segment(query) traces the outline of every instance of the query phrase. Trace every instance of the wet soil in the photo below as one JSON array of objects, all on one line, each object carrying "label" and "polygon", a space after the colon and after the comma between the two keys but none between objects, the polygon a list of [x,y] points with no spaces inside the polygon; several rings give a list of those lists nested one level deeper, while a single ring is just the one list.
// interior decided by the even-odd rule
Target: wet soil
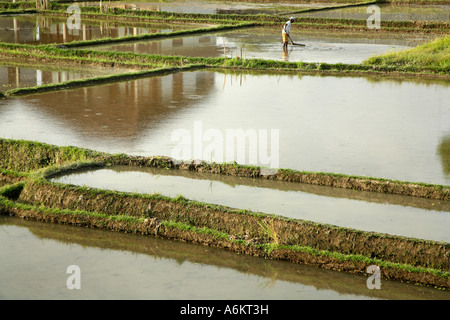
[{"label": "wet soil", "polygon": [[[3,255],[8,263],[0,266],[4,276],[0,280],[8,289],[5,298],[73,298],[73,290],[63,290],[57,292],[59,278],[55,279],[55,272],[76,254],[78,265],[83,265],[83,298],[143,298],[171,299],[191,297],[202,298],[234,299],[238,298],[310,299],[314,298],[365,299],[448,299],[448,292],[394,281],[382,281],[382,290],[368,290],[365,285],[367,277],[280,261],[260,259],[246,255],[239,255],[227,250],[152,237],[121,233],[89,228],[78,228],[68,225],[44,223],[4,216],[0,216],[1,234],[4,246]],[[30,288],[27,277],[35,277],[42,286],[36,285]],[[43,269],[26,268],[30,263],[43,266]],[[107,289],[104,284],[109,283],[113,277],[116,281]],[[126,284],[120,290],[116,290],[122,283]]]},{"label": "wet soil", "polygon": [[[317,266],[326,269],[358,274],[365,274],[368,264],[363,262],[353,261],[343,261],[339,259],[330,257],[312,255],[308,253],[286,249],[276,249],[270,252],[245,244],[233,242],[223,238],[218,238],[212,235],[158,225],[152,228],[156,224],[148,223],[146,219],[143,223],[129,225],[125,222],[114,222],[86,216],[73,216],[62,214],[44,214],[36,212],[32,210],[24,210],[13,208],[5,210],[0,206],[0,213],[13,215],[25,219],[55,223],[69,224],[81,227],[90,227],[116,231],[129,232],[143,234],[156,234],[160,237],[227,249],[237,253],[272,259],[288,261],[305,265]],[[382,268],[382,277],[385,279],[403,281],[442,288],[450,288],[450,281],[448,278],[436,276],[430,273],[416,272],[411,272],[387,266]]]},{"label": "wet soil", "polygon": [[116,194],[112,192],[95,190],[85,191],[74,187],[58,186],[47,183],[43,184],[35,182],[26,185],[20,196],[20,201],[37,205],[43,205],[60,209],[80,210],[101,213],[111,215],[128,215],[138,217],[156,218],[160,220],[183,222],[199,228],[205,227],[241,237],[246,236],[250,239],[265,239],[267,236],[260,227],[257,221],[266,221],[273,224],[278,236],[279,244],[310,246],[319,250],[326,250],[340,252],[346,254],[359,254],[388,261],[448,269],[450,265],[448,260],[449,248],[442,244],[430,241],[414,240],[381,234],[367,233],[355,230],[297,220],[292,220],[264,215],[245,214],[240,211],[229,208],[178,201],[164,200],[153,197],[139,196],[128,194]]}]

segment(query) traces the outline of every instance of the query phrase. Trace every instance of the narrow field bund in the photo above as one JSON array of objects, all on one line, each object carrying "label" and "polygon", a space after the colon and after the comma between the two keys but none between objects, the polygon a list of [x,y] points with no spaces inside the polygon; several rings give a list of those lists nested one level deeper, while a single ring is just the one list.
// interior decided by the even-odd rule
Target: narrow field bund
[{"label": "narrow field bund", "polygon": [[[81,13],[90,19],[106,19],[126,21],[138,21],[147,22],[151,21],[158,22],[170,20],[172,22],[216,23],[217,24],[233,24],[246,22],[262,26],[282,26],[287,18],[282,15],[259,14],[253,15],[223,14],[208,14],[180,13],[160,11],[134,10],[115,8],[109,9],[105,12],[100,12],[98,7],[81,7]],[[324,18],[304,17],[296,17],[295,28],[306,28],[338,30],[344,29],[373,32],[373,29],[368,29],[366,20]],[[387,21],[381,20],[381,29],[376,30],[376,32],[409,32],[440,33],[444,34],[448,33],[450,26],[448,22],[428,21]],[[52,10],[45,10],[41,12],[47,15],[70,16],[66,11],[69,5],[61,5],[53,5]],[[302,12],[320,11],[324,9],[306,9]],[[369,5],[376,2],[365,2],[360,5]],[[329,7],[330,11],[337,8]]]},{"label": "narrow field bund", "polygon": [[[244,15],[234,14],[208,14],[180,13],[160,11],[134,10],[115,8],[109,8],[104,12],[100,12],[99,7],[90,7],[84,6],[80,8],[82,14],[82,18],[91,19],[98,19],[115,21],[152,22],[160,22],[169,20],[175,23],[204,23],[225,25],[227,24],[236,25],[240,23],[250,23],[254,25],[265,26],[282,26],[287,18],[282,14],[248,14]],[[380,32],[431,33],[446,34],[449,32],[450,26],[448,22],[429,21],[381,21],[381,29],[376,30],[368,29],[366,20],[321,18],[303,17],[300,16],[296,18],[295,28],[306,29],[353,30],[373,32]],[[47,10],[39,10],[36,12],[50,16],[61,16],[68,17],[71,15],[66,12],[70,4],[58,3],[52,3],[52,8]],[[368,1],[349,4],[338,7],[333,6],[326,8],[310,8],[293,12],[288,12],[285,14],[297,14],[314,11],[333,10],[345,7],[354,6],[359,6],[386,3],[377,1]],[[6,5],[2,8],[0,5],[0,14],[6,14],[25,13],[29,9],[31,14],[37,11],[29,8],[16,9],[21,6],[14,6],[10,8]]]},{"label": "narrow field bund", "polygon": [[47,85],[14,91],[10,90],[0,95],[0,98],[10,95],[28,94],[65,88],[93,85],[110,81],[117,81],[130,79],[137,76],[147,76],[205,68],[217,68],[235,70],[270,71],[311,74],[317,74],[340,75],[344,74],[355,75],[377,75],[393,77],[416,76],[423,78],[440,79],[450,79],[450,75],[446,69],[430,67],[420,68],[413,66],[391,66],[384,64],[345,64],[339,63],[335,64],[319,63],[289,62],[256,59],[222,58],[203,58],[176,56],[154,55],[77,49],[64,49],[49,45],[41,46],[34,46],[22,44],[14,44],[0,43],[0,57],[5,61],[26,62],[63,64],[67,66],[80,66],[111,67],[137,70],[136,74],[119,74],[79,80],[71,83],[63,82],[52,85]]},{"label": "narrow field bund", "polygon": [[[25,219],[96,228],[128,233],[136,233],[224,248],[235,252],[271,259],[277,259],[329,269],[364,275],[368,266],[375,264],[380,267],[383,278],[436,287],[440,289],[450,289],[450,252],[448,243],[394,236],[287,218],[188,200],[183,197],[171,198],[160,195],[147,195],[118,192],[55,183],[48,181],[50,177],[82,169],[118,165],[153,167],[275,180],[279,180],[382,193],[396,194],[450,201],[450,187],[446,186],[316,172],[302,172],[281,168],[276,174],[263,175],[260,167],[200,162],[182,162],[166,157],[134,157],[121,154],[115,155],[74,147],[59,147],[37,142],[0,139],[0,214],[13,215]],[[198,58],[145,55],[76,49],[81,46],[120,41],[132,41],[162,37],[169,37],[259,25],[278,26],[287,18],[271,15],[231,15],[187,14],[113,9],[101,14],[97,8],[82,7],[82,12],[89,18],[151,22],[166,21],[221,24],[221,26],[172,33],[96,40],[58,45],[45,45],[35,46],[0,43],[0,57],[8,59],[75,65],[89,65],[137,69],[137,72],[7,91],[0,98],[125,80],[139,77],[214,67],[237,69],[282,70],[299,72],[340,73],[411,74],[449,79],[448,73],[437,70],[410,69],[406,71],[387,66],[276,62],[258,59]],[[388,21],[382,24],[382,32],[415,32],[448,34],[449,23]],[[365,21],[337,19],[298,18],[299,28],[316,28],[334,30],[367,30]],[[47,15],[70,16],[65,11],[68,5],[54,4],[54,9],[41,12]],[[24,12],[31,9],[19,6],[8,13]]]},{"label": "narrow field bund", "polygon": [[111,83],[137,79],[152,76],[160,76],[183,71],[194,70],[202,67],[200,66],[186,66],[184,67],[158,68],[158,69],[136,72],[127,73],[103,76],[99,77],[76,80],[72,80],[59,83],[41,85],[39,86],[13,89],[6,91],[3,95],[3,97],[24,95],[59,90],[64,90],[103,84],[111,84]]},{"label": "narrow field bund", "polygon": [[208,163],[204,161],[180,161],[164,156],[154,156],[150,157],[132,156],[121,154],[112,155],[107,153],[71,146],[61,147],[32,141],[14,140],[0,138],[0,169],[23,173],[27,173],[49,167],[84,161],[101,163],[103,165],[122,165],[187,170],[198,172],[205,172],[217,174],[285,181],[318,185],[348,189],[426,198],[446,201],[450,201],[450,187],[441,185],[393,180],[379,178],[355,176],[333,173],[299,171],[288,169],[278,169],[276,173],[265,174],[265,168],[255,166],[241,165],[234,163]]},{"label": "narrow field bund", "polygon": [[[167,12],[121,10],[105,13],[98,13],[99,9],[95,7],[81,7],[82,12],[89,19],[108,19],[124,21],[139,21],[147,23],[164,21],[214,24],[212,27],[188,30],[174,31],[170,33],[158,33],[80,41],[61,44],[31,46],[33,45],[0,43],[0,58],[14,60],[32,62],[55,63],[69,65],[88,65],[106,67],[131,68],[141,70],[175,66],[194,65],[200,65],[204,67],[217,67],[225,69],[268,70],[310,73],[340,74],[344,73],[357,75],[374,74],[393,76],[402,75],[414,75],[433,78],[437,77],[446,79],[450,78],[448,67],[438,68],[430,66],[420,67],[414,65],[396,66],[366,63],[358,64],[338,64],[317,63],[289,62],[260,59],[220,58],[201,58],[177,56],[151,55],[116,52],[100,52],[93,50],[82,50],[83,46],[165,38],[184,36],[265,25],[267,21],[273,24],[284,23],[285,18],[272,15],[244,15],[178,14]],[[405,33],[409,29],[419,32],[436,32],[440,34],[448,34],[450,28],[448,23],[428,22],[389,21],[395,28],[400,27]],[[366,21],[337,19],[299,18],[300,28],[304,28],[304,23],[311,23],[317,29],[324,23],[329,23],[336,29],[342,22],[346,25],[355,26],[357,30],[369,30],[366,25]],[[62,8],[68,8],[66,4],[54,4],[54,10],[41,11],[46,15],[70,16]],[[390,31],[390,25],[376,31]],[[84,84],[95,83],[96,79],[89,79]],[[54,88],[62,87],[62,82]],[[29,90],[30,93],[36,90]]]},{"label": "narrow field bund", "polygon": [[189,30],[185,30],[173,31],[169,33],[156,33],[144,34],[133,36],[125,36],[114,38],[105,38],[89,40],[81,41],[76,41],[65,43],[62,45],[67,48],[80,48],[80,47],[96,45],[135,41],[159,39],[164,38],[164,39],[176,37],[183,36],[193,35],[203,33],[208,33],[220,31],[233,30],[242,28],[252,27],[256,25],[252,23],[237,23],[231,24],[217,26],[213,26],[208,28],[200,28]]},{"label": "narrow field bund", "polygon": [[226,249],[241,254],[246,254],[261,258],[282,260],[300,264],[315,266],[327,269],[363,275],[367,275],[366,270],[369,265],[377,264],[381,269],[381,277],[384,279],[400,281],[438,288],[445,291],[450,288],[449,282],[450,272],[382,261],[378,259],[373,259],[358,255],[347,255],[315,249],[310,247],[266,244],[254,244],[246,240],[237,240],[226,234],[205,228],[196,228],[186,224],[169,221],[159,221],[155,219],[134,218],[127,216],[111,216],[94,213],[64,210],[26,205],[11,201],[0,196],[0,213],[14,216],[24,219],[54,223],[68,224],[80,227],[89,227],[121,232],[155,236],[162,238],[194,243]]},{"label": "narrow field bund", "polygon": [[[183,197],[171,198],[156,194],[148,195],[109,191],[50,182],[48,178],[82,169],[101,167],[113,164],[127,164],[131,166],[152,166],[175,169],[172,159],[161,157],[142,158],[114,155],[73,147],[59,147],[35,142],[0,139],[1,164],[0,179],[5,186],[0,186],[0,213],[28,219],[104,229],[123,232],[143,234],[225,248],[233,251],[271,259],[278,259],[336,270],[365,275],[367,266],[375,264],[381,267],[383,278],[439,287],[443,289],[450,289],[450,250],[448,243],[423,240],[357,230],[330,225],[231,208],[188,200]],[[257,168],[224,164],[214,166],[223,169],[219,174],[250,174],[255,177]],[[188,170],[204,170],[204,165],[196,167],[193,163],[175,168]]]}]

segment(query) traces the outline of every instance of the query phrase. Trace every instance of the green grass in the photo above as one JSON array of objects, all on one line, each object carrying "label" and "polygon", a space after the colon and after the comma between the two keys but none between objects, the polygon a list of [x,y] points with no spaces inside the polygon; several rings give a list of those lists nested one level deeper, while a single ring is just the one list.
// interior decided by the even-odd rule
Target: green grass
[{"label": "green grass", "polygon": [[299,246],[295,245],[291,246],[275,246],[271,245],[270,250],[281,249],[286,249],[290,250],[303,252],[308,254],[320,256],[324,256],[337,259],[343,261],[349,261],[362,262],[366,264],[374,264],[380,267],[388,267],[401,269],[409,272],[430,273],[436,276],[446,278],[450,278],[450,272],[437,269],[412,266],[407,264],[397,263],[376,259],[366,257],[366,256],[354,254],[343,254],[338,252],[334,252],[325,250],[317,250],[317,249],[305,246]]},{"label": "green grass", "polygon": [[[142,165],[154,167],[175,168],[171,158],[163,157],[144,157],[144,158],[129,156],[125,154],[110,154],[82,148],[67,146],[63,147],[37,142],[21,140],[13,140],[0,138],[0,168],[18,172],[29,172],[55,165],[84,161],[101,161],[107,164],[122,164],[127,163],[132,164],[137,161]],[[404,185],[402,186],[416,185],[429,188],[433,190],[450,191],[449,186],[417,182],[412,182],[373,177],[342,174],[338,173],[320,172],[301,171],[290,169],[278,169],[278,173],[283,177],[290,177],[295,180],[296,176],[303,175],[309,176],[316,175],[329,177],[335,179],[353,179],[370,182],[375,181],[389,185]],[[223,172],[232,171],[248,173],[255,177],[259,177],[261,167],[248,165],[242,165],[235,163],[204,163],[201,165],[203,171],[213,170]],[[173,165],[169,166],[168,161]]]},{"label": "green grass", "polygon": [[165,227],[177,229],[183,231],[194,232],[199,234],[203,234],[207,235],[212,236],[218,239],[223,239],[228,240],[230,236],[226,233],[204,227],[201,228],[195,227],[189,224],[177,221],[166,220],[168,221],[163,221],[162,220],[161,225]]},{"label": "green grass", "polygon": [[19,182],[17,183],[6,185],[0,188],[0,196],[10,198],[17,199],[23,189],[25,185],[25,182]]},{"label": "green grass", "polygon": [[[207,204],[189,200],[180,195],[175,198],[171,198],[159,195],[152,195],[134,194],[83,187],[70,186],[45,180],[48,176],[65,172],[104,164],[94,161],[83,161],[78,163],[67,163],[61,166],[50,166],[35,172],[28,176],[36,183],[48,184],[67,189],[72,189],[81,192],[87,192],[93,195],[110,194],[117,198],[124,197],[135,197],[176,202],[186,206],[209,207],[227,212],[236,212],[240,214],[246,214],[253,215],[259,225],[263,230],[270,241],[263,244],[253,244],[238,239],[232,240],[227,232],[217,230],[202,226],[194,226],[191,221],[174,221],[170,218],[161,222],[162,226],[189,232],[206,235],[212,239],[230,241],[241,245],[250,246],[261,249],[270,257],[274,250],[283,250],[298,251],[311,255],[321,256],[342,261],[353,261],[368,264],[376,264],[382,267],[405,270],[409,272],[420,273],[429,273],[438,277],[449,278],[449,272],[438,268],[414,266],[402,263],[391,262],[381,259],[373,259],[361,254],[347,254],[334,251],[316,249],[307,245],[282,245],[278,243],[272,220],[267,223],[263,218],[272,218],[291,221],[293,223],[303,223],[316,225],[320,227],[328,227],[326,225],[274,216],[275,215],[257,214],[243,210],[235,210],[230,208]],[[44,216],[71,215],[95,218],[93,226],[108,227],[109,222],[117,222],[126,223],[122,227],[124,232],[134,232],[138,229],[137,224],[142,223],[145,217],[123,215],[113,215],[105,213],[89,212],[81,210],[60,209],[50,208],[40,205],[26,204],[10,200],[16,199],[28,181],[6,186],[0,188],[0,207],[34,211]],[[393,236],[370,233],[333,226],[334,230],[347,233],[352,232],[374,236],[401,238]],[[404,239],[408,241],[433,244],[435,242],[416,239]],[[78,155],[77,148],[73,148],[73,153]]]},{"label": "green grass", "polygon": [[197,67],[208,67],[228,69],[263,70],[282,72],[303,72],[307,73],[316,72],[326,73],[369,74],[376,73],[389,75],[389,72],[395,72],[399,75],[427,74],[431,76],[439,74],[445,77],[449,76],[449,37],[447,37],[422,46],[417,48],[393,54],[389,54],[371,58],[360,64],[346,64],[338,63],[334,64],[322,63],[289,62],[262,59],[256,59],[226,58],[222,57],[210,58],[175,56],[155,55],[110,51],[97,51],[90,49],[64,49],[55,47],[51,45],[35,46],[15,44],[0,43],[0,55],[10,59],[15,58],[23,60],[29,59],[47,61],[67,64],[115,66],[126,67],[130,69],[147,69],[171,66],[197,65]]},{"label": "green grass", "polygon": [[35,9],[10,9],[12,10],[8,10],[2,11],[0,9],[0,15],[11,15],[28,14],[33,14],[37,13],[37,10]]},{"label": "green grass", "polygon": [[101,152],[92,152],[91,150],[69,146],[59,147],[38,142],[19,140],[0,139],[0,167],[2,170],[6,170],[18,172],[22,174],[30,173],[42,168],[44,168],[56,164],[60,164],[97,159],[103,155]]},{"label": "green grass", "polygon": [[[161,221],[161,225],[167,228],[171,228],[186,232],[191,232],[205,235],[217,240],[223,240],[249,247],[253,246],[266,252],[269,257],[274,250],[287,250],[295,252],[301,252],[310,255],[317,256],[321,256],[342,261],[348,261],[361,262],[365,264],[375,264],[381,267],[404,270],[414,273],[428,273],[437,277],[446,278],[450,278],[450,272],[442,270],[422,267],[399,263],[395,263],[378,259],[373,259],[362,255],[352,254],[345,254],[324,250],[318,250],[309,246],[287,245],[278,245],[274,243],[254,244],[241,240],[234,240],[226,233],[204,227],[200,228],[184,223],[167,220]],[[26,204],[10,200],[4,197],[7,189],[14,189],[10,187],[0,189],[0,209],[15,209],[29,211],[33,211],[44,216],[82,216],[88,218],[95,218],[95,226],[107,226],[108,221],[126,223],[125,231],[132,232],[136,229],[136,225],[144,222],[145,217],[139,217],[123,215],[110,215],[78,210],[57,209]],[[16,184],[13,188],[20,188],[20,184]],[[0,210],[0,212],[6,213],[4,210]]]},{"label": "green grass", "polygon": [[[122,198],[127,197],[131,198],[153,200],[177,203],[187,207],[218,211],[225,213],[231,213],[253,217],[264,233],[276,243],[279,243],[273,222],[276,220],[313,227],[326,230],[333,230],[344,234],[353,233],[363,236],[396,239],[401,239],[405,241],[418,243],[438,244],[434,241],[383,234],[375,232],[370,232],[362,231],[346,227],[342,227],[329,224],[321,223],[300,219],[289,218],[277,215],[251,211],[250,210],[230,208],[222,205],[207,203],[189,199],[180,194],[174,198],[159,194],[148,194],[124,192],[87,187],[88,186],[74,186],[56,182],[50,182],[47,178],[80,168],[96,168],[102,165],[98,162],[92,161],[88,162],[71,163],[60,166],[54,166],[37,171],[32,177],[40,185],[48,185],[53,186],[62,190],[72,190],[77,192],[86,193],[91,196],[111,196],[115,198]],[[268,223],[264,220],[270,221]]]},{"label": "green grass", "polygon": [[24,173],[11,170],[7,170],[7,169],[0,168],[0,174],[11,175],[9,176],[18,177],[28,177],[29,175],[28,173]]},{"label": "green grass", "polygon": [[273,223],[273,220],[269,223],[265,221],[257,221],[258,224],[261,228],[267,237],[268,236],[273,242],[273,244],[278,245],[279,243],[279,241],[276,230]]},{"label": "green grass", "polygon": [[104,44],[109,44],[121,42],[125,42],[145,40],[176,37],[191,35],[203,33],[208,33],[240,28],[255,26],[251,23],[241,23],[237,25],[225,25],[217,26],[206,28],[200,28],[189,30],[185,30],[173,31],[169,33],[154,33],[144,34],[133,36],[126,36],[114,38],[104,38],[91,40],[81,41],[75,41],[68,43],[63,44],[69,48],[97,45]]},{"label": "green grass", "polygon": [[[131,21],[159,21],[187,22],[192,23],[212,23],[224,25],[232,25],[241,22],[248,22],[256,25],[277,26],[281,27],[287,18],[283,15],[263,14],[251,14],[247,15],[229,14],[180,13],[160,11],[132,10],[117,8],[110,9],[105,13],[100,13],[98,7],[82,7],[81,10],[83,16],[99,19],[99,18],[110,19],[127,19]],[[348,30],[366,28],[366,20],[330,18],[297,17],[295,26],[300,26],[305,28],[344,29]],[[382,21],[382,31],[395,32],[404,32],[408,31],[413,32],[421,31],[442,33],[448,31],[449,27],[449,23],[432,21],[428,22],[404,21]],[[47,14],[60,14],[67,15],[66,11],[67,5],[55,5],[53,10],[48,10],[44,12]],[[368,2],[359,2],[360,5],[370,3]],[[305,11],[310,11],[313,9],[305,9]]]},{"label": "green grass", "polygon": [[15,208],[20,210],[33,211],[45,215],[63,215],[82,216],[99,218],[110,221],[122,222],[135,223],[141,223],[146,219],[143,217],[139,217],[124,215],[112,215],[102,214],[94,212],[90,212],[79,210],[57,209],[47,207],[43,206],[39,206],[31,205],[14,201],[7,199],[0,195],[0,206],[3,206],[7,208]]},{"label": "green grass", "polygon": [[386,0],[387,3],[390,3],[394,5],[412,5],[410,4],[417,5],[441,5],[450,4],[450,1],[448,0]]},{"label": "green grass", "polygon": [[2,1],[0,3],[0,10],[15,10],[32,9],[36,9],[36,6],[35,1],[20,1],[16,2],[8,1],[10,2]]},{"label": "green grass", "polygon": [[450,36],[445,36],[415,48],[403,51],[393,53],[389,53],[373,57],[363,62],[363,65],[369,66],[369,65],[393,70],[410,71],[431,71],[436,73],[449,74],[450,72]]}]

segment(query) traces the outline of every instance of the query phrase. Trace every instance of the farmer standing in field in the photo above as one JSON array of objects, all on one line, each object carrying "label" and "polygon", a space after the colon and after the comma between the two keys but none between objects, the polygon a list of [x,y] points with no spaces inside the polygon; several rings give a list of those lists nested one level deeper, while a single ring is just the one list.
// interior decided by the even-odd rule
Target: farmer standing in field
[{"label": "farmer standing in field", "polygon": [[[290,37],[291,23],[295,21],[295,19],[296,18],[292,17],[284,24],[282,31],[282,35],[283,47],[284,49],[287,48]],[[292,43],[292,40],[291,41]]]}]

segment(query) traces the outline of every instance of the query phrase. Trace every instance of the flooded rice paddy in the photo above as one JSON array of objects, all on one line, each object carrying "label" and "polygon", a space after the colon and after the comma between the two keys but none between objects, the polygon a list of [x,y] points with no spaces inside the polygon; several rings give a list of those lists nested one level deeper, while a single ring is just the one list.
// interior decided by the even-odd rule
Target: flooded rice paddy
[{"label": "flooded rice paddy", "polygon": [[[234,1],[230,2],[217,1],[191,0],[181,0],[151,1],[131,1],[102,2],[105,8],[118,8],[134,10],[138,10],[161,11],[179,13],[208,14],[278,14],[301,10],[305,8],[320,8],[326,6],[335,6],[336,4],[307,3],[303,4],[289,3],[254,3]],[[75,4],[82,6],[99,6],[99,2],[75,2]]]},{"label": "flooded rice paddy", "polygon": [[[445,148],[450,138],[450,94],[448,82],[404,79],[400,80],[363,77],[348,77],[300,75],[279,75],[243,73],[230,74],[217,71],[195,71],[98,86],[0,100],[0,136],[4,138],[34,140],[59,145],[73,145],[106,152],[148,156],[159,155],[171,156],[179,160],[200,159],[205,161],[224,162],[236,161],[242,164],[254,164],[266,167],[328,172],[449,185],[449,148]],[[226,139],[240,131],[252,139],[241,145],[236,142],[227,147]],[[265,143],[267,153],[255,157],[254,149]]]},{"label": "flooded rice paddy", "polygon": [[74,28],[69,26],[67,22],[68,18],[63,17],[47,16],[40,14],[28,14],[30,15],[4,16],[0,16],[0,42],[27,44],[35,45],[39,44],[66,43],[74,41],[82,41],[106,38],[114,38],[126,36],[133,36],[145,34],[160,33],[169,33],[176,30],[187,30],[202,27],[198,25],[192,24],[156,23],[144,23],[122,22],[107,20],[90,20],[82,16],[80,20],[80,26]]},{"label": "flooded rice paddy", "polygon": [[[7,299],[174,299],[245,299],[303,300],[318,299],[449,299],[449,293],[430,288],[389,281],[382,281],[382,290],[369,290],[366,285],[367,278],[323,269],[239,255],[224,250],[154,238],[90,229],[21,220],[13,217],[0,216],[0,251],[2,255],[0,262],[0,299]],[[66,283],[70,274],[65,272],[70,265],[80,266],[81,290],[68,290]]]},{"label": "flooded rice paddy", "polygon": [[[179,13],[206,14],[238,14],[242,15],[249,14],[295,15],[298,17],[311,17],[332,18],[365,20],[372,14],[367,12],[367,6],[344,8],[331,8],[333,7],[343,5],[339,3],[272,3],[268,2],[264,3],[252,3],[235,1],[229,2],[193,0],[171,0],[162,2],[158,1],[136,1],[129,0],[125,1],[103,2],[103,7],[108,8],[118,8],[136,10],[161,11]],[[382,20],[397,21],[450,21],[450,6],[446,5],[399,6],[387,4],[379,4]],[[99,6],[99,2],[75,2],[75,4],[82,6]],[[302,13],[301,11],[307,9],[318,9],[330,6],[331,10],[326,10],[307,12]]]},{"label": "flooded rice paddy", "polygon": [[54,67],[47,65],[38,65],[34,66],[8,63],[9,62],[0,62],[0,92],[4,92],[11,89],[39,86],[47,84],[53,84],[67,81],[98,77],[104,75],[108,75],[126,72],[124,69],[120,70],[109,68],[68,68]]},{"label": "flooded rice paddy", "polygon": [[359,63],[375,55],[402,50],[409,49],[433,39],[433,35],[413,35],[409,36],[401,35],[396,36],[370,35],[359,33],[348,33],[344,34],[303,30],[293,30],[291,36],[294,42],[303,44],[306,46],[290,46],[287,51],[282,51],[281,36],[281,29],[277,28],[257,27],[216,33],[157,40],[129,42],[115,44],[92,46],[87,48],[102,51],[130,52],[144,54],[156,54],[195,57],[202,57],[255,58],[297,62],[301,61],[306,62],[347,63],[353,64]]},{"label": "flooded rice paddy", "polygon": [[180,194],[189,199],[198,201],[271,214],[352,228],[365,231],[370,231],[429,240],[450,242],[448,227],[450,223],[450,204],[446,202],[426,199],[415,199],[405,196],[381,195],[371,200],[372,193],[352,190],[338,191],[331,187],[309,186],[286,182],[234,177],[223,177],[212,174],[202,174],[181,170],[170,170],[151,168],[135,168],[123,166],[79,172],[52,179],[51,181],[110,190],[151,194],[156,193],[175,198]]},{"label": "flooded rice paddy", "polygon": [[[381,21],[435,21],[446,22],[450,21],[450,5],[436,5],[404,6],[398,6],[387,4],[379,4]],[[331,18],[338,19],[348,19],[367,20],[373,13],[371,10],[368,14],[367,10],[368,6],[360,6],[362,7],[340,8],[315,12],[298,13],[297,17],[304,17]]]},{"label": "flooded rice paddy", "polygon": [[[366,176],[408,181],[450,185],[450,94],[448,81],[399,78],[273,74],[253,72],[225,72],[216,70],[186,72],[68,90],[0,99],[0,137],[39,141],[59,145],[72,145],[105,152],[147,156],[162,155],[188,161],[192,159],[219,162],[236,161],[241,164]],[[384,280],[382,290],[368,290],[365,277],[295,264],[244,256],[214,248],[142,236],[28,221],[0,215],[0,299],[187,299],[442,299],[450,299],[449,292]],[[177,170],[116,166],[59,176],[52,181],[128,192],[157,193],[173,197],[180,195],[193,200],[357,229],[423,239],[449,242],[450,206],[443,201],[283,182],[224,176]],[[222,57],[257,58],[297,62],[360,63],[373,55],[412,48],[433,39],[435,35],[322,32],[293,28],[293,40],[306,46],[281,50],[280,28],[253,28],[152,41],[142,41],[89,47],[96,50],[199,57]],[[0,42],[31,44],[61,43],[200,28],[205,25],[183,24],[151,24],[82,19],[80,29],[69,29],[66,18],[41,15],[13,15],[0,17]],[[128,9],[194,13],[276,14],[289,16],[302,9],[335,5],[331,4],[248,3],[187,0],[188,1],[104,2],[105,6]],[[0,91],[112,74],[123,70],[94,69],[22,65],[3,62],[0,66]],[[380,4],[382,20],[449,21],[450,6],[395,7]],[[366,6],[294,15],[367,20]],[[69,290],[66,285],[68,265],[79,265],[82,272],[82,290]],[[230,131],[245,133],[245,140],[228,144]]]}]

